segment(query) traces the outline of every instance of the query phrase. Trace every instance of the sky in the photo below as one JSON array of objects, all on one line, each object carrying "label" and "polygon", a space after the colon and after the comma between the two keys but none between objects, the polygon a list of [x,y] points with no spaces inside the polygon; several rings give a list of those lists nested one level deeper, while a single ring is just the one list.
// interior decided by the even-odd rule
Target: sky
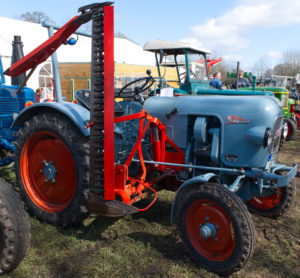
[{"label": "sky", "polygon": [[[264,59],[266,64],[273,66],[282,61],[282,55],[286,49],[300,49],[300,0],[216,0],[212,1],[192,0],[115,0],[115,32],[122,32],[128,37],[142,46],[149,40],[154,39],[188,42],[198,47],[212,50],[212,57],[223,57],[227,63],[234,64],[240,60],[243,70],[249,70],[257,60]],[[53,0],[49,1],[23,0],[16,0],[8,1],[0,0],[0,16],[5,17],[15,18],[28,11],[41,11],[45,13],[60,26],[77,14],[77,8],[97,1],[69,0]]]}]

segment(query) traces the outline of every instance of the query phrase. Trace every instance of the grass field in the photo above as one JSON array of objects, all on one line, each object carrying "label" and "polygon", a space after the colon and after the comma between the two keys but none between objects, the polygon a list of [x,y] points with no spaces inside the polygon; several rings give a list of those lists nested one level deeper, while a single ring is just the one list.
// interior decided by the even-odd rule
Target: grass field
[{"label": "grass field", "polygon": [[[170,207],[175,193],[161,191],[155,205],[148,211],[134,215],[116,219],[94,218],[87,219],[82,226],[76,229],[69,229],[65,230],[42,223],[35,219],[31,218],[31,247],[26,257],[16,270],[2,277],[56,277],[160,277],[218,277],[201,268],[192,261],[187,251],[183,246],[176,226],[170,225]],[[257,232],[256,250],[252,259],[242,270],[229,277],[300,277],[300,171],[296,178],[298,191],[294,205],[287,214],[276,220],[253,216]],[[300,164],[300,132],[298,131],[296,141],[287,142],[279,158],[280,162],[290,164],[294,162]],[[9,169],[2,169],[0,175],[8,178],[11,183],[15,179]]]}]

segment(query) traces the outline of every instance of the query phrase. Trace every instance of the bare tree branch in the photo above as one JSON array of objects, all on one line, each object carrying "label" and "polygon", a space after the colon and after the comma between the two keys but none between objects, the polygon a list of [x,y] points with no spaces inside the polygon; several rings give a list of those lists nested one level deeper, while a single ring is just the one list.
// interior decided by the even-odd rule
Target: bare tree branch
[{"label": "bare tree branch", "polygon": [[39,24],[43,22],[44,21],[48,21],[52,23],[54,23],[54,21],[48,16],[43,12],[39,11],[34,11],[32,12],[27,12],[20,15],[20,19],[25,21],[35,23],[39,23]]}]

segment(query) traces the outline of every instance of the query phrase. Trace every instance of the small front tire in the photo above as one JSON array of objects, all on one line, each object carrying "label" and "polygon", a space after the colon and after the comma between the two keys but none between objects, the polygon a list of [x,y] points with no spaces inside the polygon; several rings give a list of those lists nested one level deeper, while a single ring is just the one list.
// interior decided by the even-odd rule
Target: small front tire
[{"label": "small front tire", "polygon": [[254,197],[247,202],[247,205],[250,212],[262,216],[272,218],[276,218],[280,216],[289,210],[294,200],[296,193],[296,185],[293,179],[286,187],[282,187],[274,189],[268,196],[264,197]]},{"label": "small front tire", "polygon": [[251,217],[242,201],[233,193],[224,187],[217,184],[206,183],[208,184],[194,184],[179,201],[179,226],[183,241],[187,247],[192,257],[199,263],[210,271],[223,275],[227,275],[237,271],[246,264],[253,254],[255,242],[255,229]]}]

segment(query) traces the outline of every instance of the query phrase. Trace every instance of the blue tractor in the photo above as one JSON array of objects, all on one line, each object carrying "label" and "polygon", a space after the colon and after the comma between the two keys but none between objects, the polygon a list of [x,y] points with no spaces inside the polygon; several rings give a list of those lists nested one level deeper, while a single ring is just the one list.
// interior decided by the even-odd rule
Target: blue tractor
[{"label": "blue tractor", "polygon": [[[14,269],[23,259],[29,247],[30,237],[30,226],[27,215],[24,209],[24,205],[19,198],[18,193],[13,190],[11,185],[7,183],[4,179],[0,178],[0,237],[1,241],[0,248],[0,274],[6,273]],[[12,156],[15,149],[13,142],[16,138],[17,127],[12,127],[13,122],[17,115],[26,105],[33,104],[34,98],[34,93],[32,89],[24,88],[17,94],[19,86],[17,85],[9,86],[5,84],[5,78],[3,73],[3,69],[1,57],[0,58],[0,140],[1,152],[0,167],[5,166],[13,162]]]},{"label": "blue tractor", "polygon": [[[45,60],[82,24],[92,19],[92,53],[91,66],[92,86],[91,91],[81,91],[83,99],[81,105],[63,101],[56,83],[56,103],[41,103],[32,105],[20,112],[12,126],[20,129],[16,140],[15,165],[18,186],[28,209],[41,220],[65,227],[78,224],[90,213],[112,217],[116,217],[148,210],[157,198],[157,191],[161,189],[177,190],[171,209],[171,221],[178,224],[184,242],[193,258],[209,270],[221,274],[228,274],[238,270],[248,262],[254,252],[255,238],[255,229],[246,205],[252,211],[268,217],[277,217],[290,209],[295,193],[295,184],[293,179],[297,171],[297,165],[288,166],[277,163],[276,158],[282,130],[283,114],[276,100],[269,96],[240,96],[202,95],[180,96],[151,96],[143,103],[132,101],[115,102],[114,97],[114,54],[113,7],[111,2],[92,4],[79,9],[80,14],[72,19],[45,42],[7,70],[6,74],[16,76],[30,69],[34,70],[36,64]],[[154,82],[149,71],[148,76],[131,91],[126,89],[128,95],[139,95]],[[143,207],[137,202],[151,193],[154,197],[147,207]]]},{"label": "blue tractor", "polygon": [[[3,71],[2,60],[0,56],[0,122],[1,126],[0,131],[0,144],[1,152],[0,167],[8,165],[13,162],[12,154],[15,149],[13,142],[16,138],[16,134],[18,129],[12,126],[14,120],[21,111],[34,103],[34,91],[30,88],[24,87],[19,91],[19,86],[22,82],[25,79],[21,76],[12,79],[12,85],[6,85],[5,77]],[[19,36],[15,36],[13,43],[13,57],[17,59],[21,58],[21,55],[17,55],[20,50],[20,45],[21,45]]]}]

